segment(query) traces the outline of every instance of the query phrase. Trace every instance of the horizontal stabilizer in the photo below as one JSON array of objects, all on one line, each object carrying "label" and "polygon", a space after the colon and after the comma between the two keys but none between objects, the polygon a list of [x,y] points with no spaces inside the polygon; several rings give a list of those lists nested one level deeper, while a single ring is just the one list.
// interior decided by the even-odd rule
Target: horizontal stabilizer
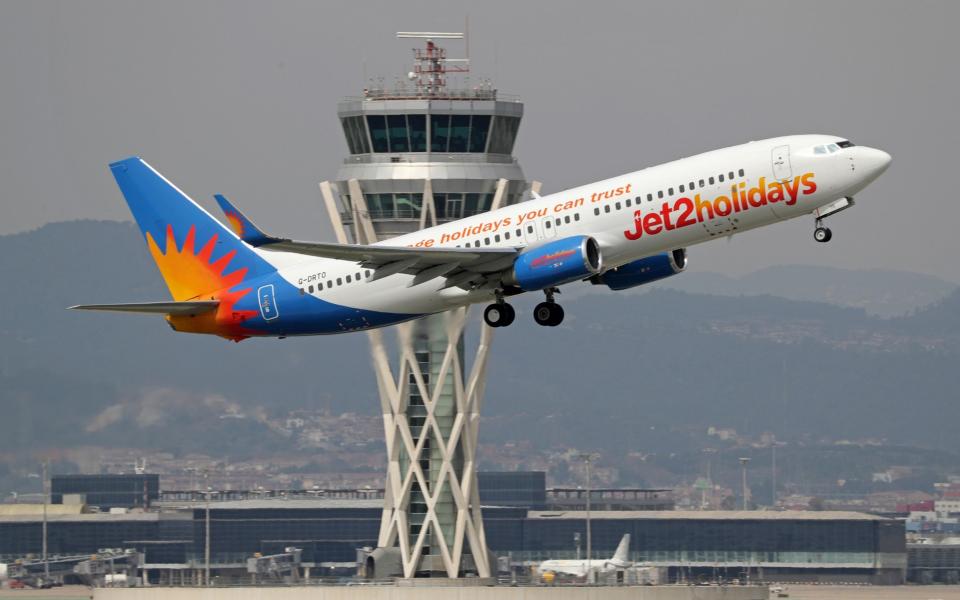
[{"label": "horizontal stabilizer", "polygon": [[109,304],[78,305],[69,307],[70,309],[81,310],[107,311],[173,315],[178,316],[190,316],[215,311],[220,301],[213,300],[211,301],[155,302],[145,303]]}]

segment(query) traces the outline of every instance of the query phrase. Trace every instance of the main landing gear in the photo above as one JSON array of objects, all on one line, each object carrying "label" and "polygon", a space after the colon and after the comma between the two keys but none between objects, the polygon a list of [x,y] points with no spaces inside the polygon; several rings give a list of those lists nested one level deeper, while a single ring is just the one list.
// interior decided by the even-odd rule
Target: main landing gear
[{"label": "main landing gear", "polygon": [[484,311],[484,322],[491,327],[504,327],[512,324],[515,318],[515,309],[508,303],[500,301],[486,307]]},{"label": "main landing gear", "polygon": [[[555,288],[549,288],[544,291],[546,295],[546,301],[537,305],[534,310],[534,319],[540,326],[557,326],[564,320],[564,309],[555,302],[554,295],[560,291]],[[487,306],[484,311],[484,322],[491,327],[507,327],[515,321],[515,309],[504,301],[503,294],[499,289],[496,293],[496,302]]]},{"label": "main landing gear", "polygon": [[562,307],[554,301],[554,294],[560,292],[555,288],[547,288],[545,291],[546,297],[546,301],[537,305],[534,310],[534,318],[537,323],[542,326],[557,326],[564,320],[564,311]]},{"label": "main landing gear", "polygon": [[496,302],[487,306],[484,311],[484,320],[487,325],[491,327],[506,327],[513,323],[515,316],[515,309],[504,301],[503,291],[496,289]]}]

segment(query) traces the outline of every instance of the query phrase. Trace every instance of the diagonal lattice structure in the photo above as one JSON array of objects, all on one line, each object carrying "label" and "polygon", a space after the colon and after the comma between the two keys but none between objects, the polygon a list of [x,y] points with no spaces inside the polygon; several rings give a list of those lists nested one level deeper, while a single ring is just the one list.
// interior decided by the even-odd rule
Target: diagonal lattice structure
[{"label": "diagonal lattice structure", "polygon": [[[370,350],[380,398],[388,462],[385,484],[385,499],[378,544],[382,548],[399,547],[404,577],[413,577],[419,572],[445,573],[448,577],[458,577],[465,571],[473,571],[480,577],[492,576],[484,531],[476,475],[476,458],[480,413],[486,378],[488,356],[494,330],[482,324],[480,342],[468,374],[464,361],[463,336],[469,309],[461,308],[396,326],[398,358],[395,369],[391,365],[383,330],[369,330]],[[358,180],[348,181],[353,238],[358,243],[373,243],[378,240]],[[339,242],[349,242],[330,184],[324,181],[319,187]],[[419,221],[421,227],[437,224],[430,179],[424,181],[424,199]],[[508,182],[502,178],[497,184],[491,210],[502,205]]]},{"label": "diagonal lattice structure", "polygon": [[[414,323],[398,326],[399,365],[396,373],[391,370],[381,330],[370,332],[371,351],[380,394],[388,459],[384,506],[379,541],[381,547],[399,546],[405,577],[412,577],[421,566],[424,551],[439,557],[448,576],[457,577],[461,570],[464,553],[472,555],[474,568],[480,577],[490,577],[490,571],[476,479],[476,458],[477,438],[488,351],[492,338],[492,330],[485,326],[470,375],[465,379],[459,351],[468,310],[461,308],[430,318],[432,326],[441,326],[447,343],[436,372],[424,372],[416,349]],[[410,405],[422,398],[422,407]]]}]

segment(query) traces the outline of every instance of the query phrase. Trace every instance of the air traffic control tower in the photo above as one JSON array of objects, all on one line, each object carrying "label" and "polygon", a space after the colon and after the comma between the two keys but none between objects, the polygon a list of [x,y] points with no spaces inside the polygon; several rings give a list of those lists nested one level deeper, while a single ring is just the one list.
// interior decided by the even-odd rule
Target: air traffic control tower
[{"label": "air traffic control tower", "polygon": [[[319,187],[339,241],[366,244],[520,202],[531,188],[512,152],[523,112],[521,101],[501,94],[487,81],[458,88],[448,84],[448,74],[469,72],[469,59],[449,59],[437,40],[462,39],[464,34],[401,32],[397,37],[422,39],[425,46],[414,50],[414,70],[391,90],[376,85],[337,105],[349,152],[333,183],[325,181]],[[464,361],[464,330],[468,309],[459,309],[396,326],[396,347],[390,350],[383,330],[370,331],[371,356],[381,402],[388,456],[385,501],[377,549],[368,560],[368,570],[383,575],[458,577],[467,574],[492,576],[480,511],[475,462],[480,409],[493,330],[481,323],[481,337],[472,366]]]}]

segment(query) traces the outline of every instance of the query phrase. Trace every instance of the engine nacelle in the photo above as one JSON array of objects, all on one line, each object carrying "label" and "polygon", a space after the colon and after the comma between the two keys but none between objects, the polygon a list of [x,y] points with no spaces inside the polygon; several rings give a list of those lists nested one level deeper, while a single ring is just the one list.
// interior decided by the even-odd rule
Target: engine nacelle
[{"label": "engine nacelle", "polygon": [[591,283],[607,285],[611,290],[623,290],[649,283],[677,274],[685,270],[687,263],[686,250],[681,248],[673,251],[647,257],[626,264],[591,278]]},{"label": "engine nacelle", "polygon": [[602,268],[602,259],[597,241],[590,236],[571,236],[546,243],[523,252],[516,260],[506,282],[510,285],[514,285],[525,291],[532,291],[556,286],[597,274]]}]

